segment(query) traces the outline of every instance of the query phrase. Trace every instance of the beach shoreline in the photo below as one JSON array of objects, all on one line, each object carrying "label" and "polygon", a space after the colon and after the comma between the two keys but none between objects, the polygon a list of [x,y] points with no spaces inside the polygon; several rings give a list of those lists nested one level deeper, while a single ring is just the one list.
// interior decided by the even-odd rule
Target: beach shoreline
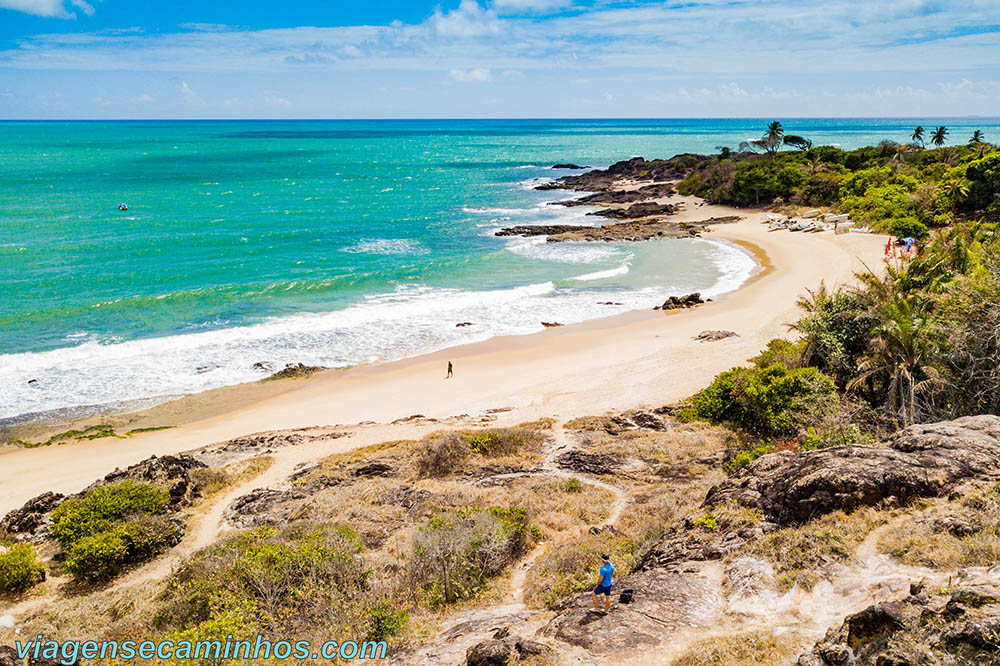
[{"label": "beach shoreline", "polygon": [[[560,419],[677,402],[695,393],[716,374],[753,356],[772,338],[783,335],[796,313],[795,300],[808,289],[850,282],[856,271],[879,265],[884,238],[863,234],[769,232],[759,213],[706,205],[690,205],[678,218],[738,213],[744,220],[711,228],[708,238],[737,245],[754,254],[762,268],[736,290],[697,308],[669,312],[635,311],[525,335],[497,337],[397,361],[323,371],[306,378],[244,384],[190,395],[136,413],[91,417],[72,426],[108,422],[123,430],[168,426],[173,428],[124,438],[104,438],[30,449],[10,446],[0,450],[0,460],[12,473],[0,482],[0,514],[45,491],[76,492],[100,476],[153,455],[169,455],[252,433],[347,423],[356,436],[338,441],[337,449],[359,446],[373,438],[428,432],[446,422],[511,424],[546,417]],[[714,342],[698,342],[694,337],[707,330],[729,330],[738,335]],[[454,362],[455,378],[445,381],[445,364]]]}]

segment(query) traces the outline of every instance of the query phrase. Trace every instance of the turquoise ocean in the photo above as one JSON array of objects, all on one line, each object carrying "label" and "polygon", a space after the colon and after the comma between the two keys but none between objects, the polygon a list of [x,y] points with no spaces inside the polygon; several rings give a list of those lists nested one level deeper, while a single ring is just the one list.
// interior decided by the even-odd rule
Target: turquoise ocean
[{"label": "turquoise ocean", "polygon": [[[0,122],[0,423],[19,422],[40,414],[83,415],[98,406],[139,406],[170,397],[263,378],[268,372],[252,367],[260,361],[278,369],[291,362],[336,367],[400,358],[504,334],[540,331],[542,320],[571,323],[654,305],[669,295],[697,291],[712,297],[737,288],[755,270],[753,260],[740,249],[709,240],[672,240],[630,245],[595,243],[547,244],[543,238],[497,238],[494,231],[512,224],[599,223],[586,209],[549,205],[570,193],[535,191],[533,186],[566,173],[549,168],[560,161],[599,167],[633,156],[666,157],[683,152],[711,152],[761,134],[761,120],[532,120],[416,121],[254,121]],[[948,125],[954,142],[981,128],[991,142],[1000,140],[1000,120],[966,118],[895,120],[832,119],[784,120],[785,131],[848,149],[888,139],[905,143],[914,125]]]}]

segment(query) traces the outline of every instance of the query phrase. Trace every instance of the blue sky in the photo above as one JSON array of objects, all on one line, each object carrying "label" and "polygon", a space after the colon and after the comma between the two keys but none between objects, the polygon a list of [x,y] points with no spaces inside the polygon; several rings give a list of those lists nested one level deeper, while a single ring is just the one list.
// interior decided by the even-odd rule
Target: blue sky
[{"label": "blue sky", "polygon": [[1000,0],[702,0],[667,2],[596,0],[450,0],[442,2],[316,2],[248,0],[145,2],[125,0],[0,0],[0,118],[642,117],[949,116],[998,115],[1000,107]]}]

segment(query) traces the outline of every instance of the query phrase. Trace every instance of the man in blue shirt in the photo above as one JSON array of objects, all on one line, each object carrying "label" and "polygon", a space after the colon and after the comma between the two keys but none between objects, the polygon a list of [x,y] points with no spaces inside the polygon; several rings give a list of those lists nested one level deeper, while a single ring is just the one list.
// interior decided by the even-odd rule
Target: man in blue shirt
[{"label": "man in blue shirt", "polygon": [[[603,563],[599,570],[599,577],[596,586],[593,591],[593,611],[606,614],[610,612],[612,581],[614,569],[614,565],[610,562],[610,556],[603,552],[600,556]],[[600,610],[600,595],[604,595],[604,611]]]}]

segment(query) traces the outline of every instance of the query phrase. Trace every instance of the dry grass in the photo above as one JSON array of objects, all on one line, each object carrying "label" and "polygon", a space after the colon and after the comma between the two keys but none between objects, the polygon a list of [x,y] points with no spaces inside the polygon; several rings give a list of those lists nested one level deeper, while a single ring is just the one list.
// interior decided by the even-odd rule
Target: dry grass
[{"label": "dry grass", "polygon": [[201,488],[201,498],[199,505],[212,498],[223,490],[240,485],[261,475],[275,462],[272,456],[262,455],[234,462],[224,466],[195,469],[191,471],[192,478]]},{"label": "dry grass", "polygon": [[596,580],[596,573],[601,564],[600,553],[609,553],[616,568],[616,576],[626,576],[636,564],[637,554],[635,543],[626,537],[605,531],[597,534],[589,533],[552,543],[545,552],[533,564],[527,575],[524,592],[524,598],[527,605],[534,608],[555,608],[569,596],[592,588]]},{"label": "dry grass", "polygon": [[671,662],[671,666],[747,666],[753,664],[757,666],[776,666],[787,663],[798,651],[801,646],[793,638],[785,635],[778,637],[769,632],[757,631],[742,634],[725,635],[704,639],[692,645],[679,657]]},{"label": "dry grass", "polygon": [[655,464],[678,466],[693,464],[696,460],[707,457],[724,449],[734,446],[735,436],[725,428],[700,423],[678,424],[667,432],[641,431],[628,431],[616,436],[609,435],[604,432],[587,433],[588,452],[613,454],[625,457],[637,457]]},{"label": "dry grass", "polygon": [[888,521],[892,516],[891,512],[867,508],[848,514],[839,511],[828,514],[799,527],[783,528],[770,533],[750,544],[744,553],[762,557],[773,565],[779,590],[785,591],[797,585],[808,591],[822,578],[823,573],[831,564],[847,562],[852,558],[858,547],[871,531]]},{"label": "dry grass", "polygon": [[942,499],[926,500],[916,506],[917,512],[906,520],[893,525],[880,537],[878,545],[880,551],[890,554],[906,564],[946,570],[977,566],[990,567],[1000,563],[1000,487],[995,484],[973,490],[957,501]]}]

